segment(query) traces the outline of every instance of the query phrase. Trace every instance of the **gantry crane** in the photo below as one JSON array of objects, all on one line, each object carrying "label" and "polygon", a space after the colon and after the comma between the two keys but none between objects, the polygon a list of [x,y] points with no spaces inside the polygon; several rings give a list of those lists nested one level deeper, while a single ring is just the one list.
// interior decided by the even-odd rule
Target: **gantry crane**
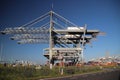
[{"label": "gantry crane", "polygon": [[13,36],[9,38],[11,38],[13,40],[17,40],[18,44],[33,43],[45,43],[49,44],[49,48],[44,49],[44,56],[48,58],[50,63],[50,67],[52,70],[52,66],[54,63],[54,61],[60,61],[61,59],[65,61],[70,61],[76,63],[77,63],[83,60],[83,52],[85,44],[90,43],[91,40],[97,36],[100,32],[99,30],[89,30],[87,29],[87,25],[80,27],[82,26],[77,26],[77,25],[73,23],[56,13],[52,11],[49,11],[49,12],[39,17],[34,20],[27,23],[26,24],[19,27],[17,27],[5,28],[4,30],[0,31],[1,34],[13,34]]}]

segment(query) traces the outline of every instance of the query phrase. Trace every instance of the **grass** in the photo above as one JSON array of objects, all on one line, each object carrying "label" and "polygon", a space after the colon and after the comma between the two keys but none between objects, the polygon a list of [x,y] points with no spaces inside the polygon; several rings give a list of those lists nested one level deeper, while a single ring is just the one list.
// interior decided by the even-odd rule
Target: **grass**
[{"label": "grass", "polygon": [[[63,67],[64,73],[63,75],[60,75],[60,67],[54,67],[52,70],[48,68],[50,67],[46,66],[45,66],[40,69],[35,69],[35,66],[24,66],[26,67],[18,66],[15,67],[9,66],[4,67],[3,65],[0,65],[0,80],[37,80],[43,78],[59,77],[63,76],[67,76],[71,75],[80,74],[92,72],[96,72],[101,71],[100,67],[98,66],[91,66],[75,67],[76,66]],[[111,66],[110,68],[112,68]]]}]

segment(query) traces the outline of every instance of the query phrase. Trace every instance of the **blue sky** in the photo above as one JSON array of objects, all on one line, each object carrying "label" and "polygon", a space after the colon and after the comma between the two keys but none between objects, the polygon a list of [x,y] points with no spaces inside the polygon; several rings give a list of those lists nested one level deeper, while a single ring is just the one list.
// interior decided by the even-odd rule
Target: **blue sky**
[{"label": "blue sky", "polygon": [[[1,30],[7,27],[17,27],[22,25],[42,15],[51,10],[51,6],[53,3],[53,11],[57,13],[66,18],[72,22],[80,26],[82,26],[85,24],[89,25],[86,27],[89,29],[98,29],[101,31],[106,33],[106,35],[104,36],[98,36],[97,39],[98,40],[92,41],[92,45],[93,47],[91,49],[90,45],[86,45],[86,48],[84,54],[84,58],[87,60],[93,58],[105,56],[105,53],[109,51],[110,55],[119,55],[120,53],[120,35],[119,37],[120,31],[120,1],[118,0],[1,0],[0,3],[0,30]],[[46,44],[28,44],[18,45],[16,41],[13,41],[9,39],[10,35],[4,35],[6,36],[0,35],[0,45],[2,42],[3,48],[3,53],[2,53],[4,61],[5,60],[28,60],[37,63],[43,63],[47,60],[46,59],[43,55],[43,49],[49,46]]]}]

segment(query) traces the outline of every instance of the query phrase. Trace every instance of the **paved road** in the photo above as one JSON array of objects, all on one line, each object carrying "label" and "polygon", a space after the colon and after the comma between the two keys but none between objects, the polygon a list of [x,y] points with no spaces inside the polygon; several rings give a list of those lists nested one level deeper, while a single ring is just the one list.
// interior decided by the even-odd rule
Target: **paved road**
[{"label": "paved road", "polygon": [[120,69],[105,69],[104,71],[95,73],[89,73],[76,75],[63,77],[55,78],[41,79],[38,80],[120,80]]}]

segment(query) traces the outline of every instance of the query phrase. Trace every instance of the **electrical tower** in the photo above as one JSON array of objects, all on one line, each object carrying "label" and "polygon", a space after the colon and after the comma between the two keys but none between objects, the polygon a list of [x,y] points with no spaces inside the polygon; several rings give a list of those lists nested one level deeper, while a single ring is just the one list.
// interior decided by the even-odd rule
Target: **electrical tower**
[{"label": "electrical tower", "polygon": [[45,43],[49,44],[49,48],[44,49],[44,56],[49,59],[50,67],[52,70],[52,65],[53,65],[55,61],[59,61],[63,60],[64,62],[68,62],[70,61],[76,64],[82,61],[83,59],[83,55],[84,47],[88,42],[89,44],[91,40],[97,36],[100,32],[99,30],[89,30],[87,29],[87,25],[80,27],[82,26],[78,26],[68,20],[56,13],[52,11],[49,12],[39,17],[34,20],[27,23],[26,24],[19,27],[5,28],[4,30],[0,31],[1,34],[11,34],[14,36],[10,37],[13,40],[17,40],[18,44],[35,43]]}]

